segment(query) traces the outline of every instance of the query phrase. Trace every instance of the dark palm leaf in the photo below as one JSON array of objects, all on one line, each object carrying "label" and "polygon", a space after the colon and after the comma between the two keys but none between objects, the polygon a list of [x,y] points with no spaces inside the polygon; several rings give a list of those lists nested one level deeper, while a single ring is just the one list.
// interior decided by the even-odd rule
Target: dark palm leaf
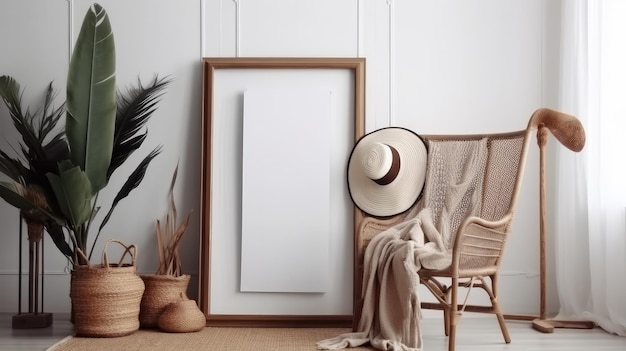
[{"label": "dark palm leaf", "polygon": [[42,191],[48,198],[49,205],[59,214],[60,210],[58,202],[51,185],[46,175],[50,173],[58,175],[59,171],[58,164],[70,158],[68,145],[66,139],[54,139],[44,146],[45,159],[31,160],[30,169],[32,170],[31,175],[32,182],[37,183],[42,189]]},{"label": "dark palm leaf", "polygon": [[35,160],[43,160],[47,159],[46,150],[46,142],[51,143],[58,143],[58,140],[64,140],[64,135],[63,130],[59,130],[56,134],[49,138],[49,136],[56,128],[58,122],[63,114],[64,106],[54,109],[52,105],[53,101],[56,96],[52,83],[49,83],[46,93],[40,119],[37,113],[31,114],[29,110],[23,111],[19,84],[11,77],[3,75],[0,79],[0,94],[8,109],[14,125],[19,134],[22,136],[23,143],[20,148],[24,157],[30,161]]},{"label": "dark palm leaf", "polygon": [[30,168],[44,180],[44,184],[47,184],[46,174],[49,173],[59,174],[58,165],[61,162],[70,158],[70,152],[67,143],[65,139],[59,139],[49,142],[44,148],[44,159],[36,159],[30,160]]},{"label": "dark palm leaf", "polygon": [[50,236],[57,247],[63,254],[71,258],[72,251],[65,239],[61,223],[60,209],[49,182],[45,175],[49,172],[58,173],[57,163],[69,158],[69,150],[62,129],[53,135],[59,120],[63,115],[64,105],[56,109],[51,106],[56,96],[53,87],[52,82],[48,85],[43,106],[40,113],[31,114],[27,108],[25,113],[22,107],[20,85],[12,78],[4,75],[0,80],[0,94],[8,109],[16,130],[22,137],[23,143],[20,143],[19,148],[26,162],[26,166],[18,159],[11,158],[8,154],[0,150],[0,171],[8,176],[18,184],[27,184],[35,189],[46,198],[47,210],[36,208],[10,187],[4,187],[0,189],[5,200],[24,211],[31,211],[47,215],[50,220],[47,220],[45,225]]},{"label": "dark palm leaf", "polygon": [[156,75],[153,80],[149,85],[144,87],[139,79],[137,84],[139,85],[129,88],[126,94],[117,93],[117,111],[115,129],[114,143],[111,162],[108,171],[108,180],[113,173],[133,152],[139,148],[145,139],[146,133],[139,134],[151,116],[156,110],[158,101],[162,95],[165,88],[172,80],[165,78],[160,79]]},{"label": "dark palm leaf", "polygon": [[0,80],[0,91],[3,99],[9,110],[15,128],[22,137],[23,142],[18,147],[23,156],[24,164],[18,159],[11,158],[5,152],[0,152],[0,171],[4,173],[17,182],[39,187],[41,193],[45,195],[54,213],[58,208],[58,204],[46,175],[48,173],[58,174],[58,163],[69,158],[69,150],[62,128],[57,130],[57,124],[63,115],[64,105],[55,109],[52,104],[56,96],[52,82],[48,84],[43,105],[36,113],[31,114],[28,107],[24,113],[21,97],[20,86],[14,78],[4,75]]},{"label": "dark palm leaf", "polygon": [[143,179],[150,163],[161,151],[161,146],[157,146],[151,153],[146,156],[131,174],[123,185],[113,201],[111,207],[102,222],[100,226],[94,242],[96,242],[102,229],[109,220],[115,208],[120,201],[128,196],[130,192],[139,186]]},{"label": "dark palm leaf", "polygon": [[11,116],[23,116],[22,109],[20,87],[18,82],[13,78],[9,76],[0,76],[0,95],[4,101],[8,109]]},{"label": "dark palm leaf", "polygon": [[9,156],[4,152],[0,150],[0,172],[6,175],[14,181],[17,182],[25,181],[25,180],[29,175],[28,170],[20,161]]},{"label": "dark palm leaf", "polygon": [[55,135],[48,139],[48,137],[55,129],[64,112],[64,104],[55,109],[52,104],[56,96],[56,93],[53,88],[52,82],[50,82],[48,86],[42,113],[42,118],[38,127],[38,135],[39,143],[45,147],[46,140],[53,142],[60,139],[63,139],[65,134],[63,129],[58,130]]},{"label": "dark palm leaf", "polygon": [[[53,221],[57,221],[59,223],[63,223],[63,219],[54,213],[50,212],[46,205],[41,208],[40,204],[31,201],[28,195],[29,189],[21,184],[17,183],[0,182],[0,198],[1,198],[14,207],[18,208],[22,211],[27,212],[38,212],[43,216]],[[34,191],[38,191],[35,187],[30,189]]]},{"label": "dark palm leaf", "polygon": [[114,148],[114,152],[108,172],[109,177],[111,176],[115,169],[125,162],[132,153],[140,147],[147,136],[147,131],[144,133],[136,136],[128,140],[122,144],[116,145]]},{"label": "dark palm leaf", "polygon": [[21,149],[26,151],[25,157],[30,158],[34,155],[37,157],[42,157],[43,151],[36,132],[33,125],[34,116],[32,116],[28,110],[25,113],[22,109],[22,102],[20,88],[19,84],[11,77],[3,75],[0,79],[0,94],[8,109],[14,125],[16,129],[22,137],[24,144]]},{"label": "dark palm leaf", "polygon": [[131,174],[126,181],[114,199],[111,207],[100,226],[99,230],[101,230],[108,221],[114,209],[121,200],[128,196],[130,192],[139,186],[143,179],[145,175],[147,168],[152,160],[162,151],[160,146],[153,150],[150,154],[146,156],[133,172]]},{"label": "dark palm leaf", "polygon": [[47,232],[48,232],[55,245],[68,259],[72,259],[73,251],[65,239],[65,235],[63,231],[63,227],[55,222],[47,222],[46,225]]}]

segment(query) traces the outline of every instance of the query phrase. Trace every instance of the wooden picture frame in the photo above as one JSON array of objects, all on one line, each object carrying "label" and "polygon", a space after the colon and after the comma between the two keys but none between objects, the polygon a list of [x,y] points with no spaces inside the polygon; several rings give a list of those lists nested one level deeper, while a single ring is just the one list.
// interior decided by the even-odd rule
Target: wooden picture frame
[{"label": "wooden picture frame", "polygon": [[[313,70],[324,71],[347,70],[351,78],[350,85],[352,100],[347,102],[354,114],[352,118],[353,128],[353,140],[348,142],[352,145],[365,133],[365,58],[203,58],[202,125],[202,152],[200,222],[201,233],[200,238],[199,305],[206,317],[208,326],[254,326],[313,327],[317,326],[332,327],[351,327],[353,315],[305,314],[296,314],[216,313],[211,310],[211,272],[213,240],[212,229],[213,220],[212,199],[214,189],[213,178],[215,155],[213,154],[214,144],[220,142],[214,134],[216,119],[214,109],[218,103],[215,96],[219,88],[216,84],[216,74],[220,70],[237,70],[251,73],[269,70],[280,70],[288,72],[309,72]],[[352,205],[353,211],[352,225],[355,231],[362,214]]]}]

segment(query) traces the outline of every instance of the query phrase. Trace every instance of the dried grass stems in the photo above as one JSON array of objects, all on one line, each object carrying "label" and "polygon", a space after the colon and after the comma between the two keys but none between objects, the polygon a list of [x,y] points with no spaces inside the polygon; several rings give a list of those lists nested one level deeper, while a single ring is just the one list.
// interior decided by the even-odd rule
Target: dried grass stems
[{"label": "dried grass stems", "polygon": [[177,176],[178,169],[177,165],[173,175],[168,195],[169,201],[169,207],[163,228],[162,228],[160,219],[156,221],[156,233],[158,245],[159,257],[160,263],[156,275],[171,275],[177,277],[182,275],[182,271],[179,250],[179,243],[188,225],[190,218],[191,210],[187,215],[184,221],[179,225],[177,221],[177,211],[173,192]]}]

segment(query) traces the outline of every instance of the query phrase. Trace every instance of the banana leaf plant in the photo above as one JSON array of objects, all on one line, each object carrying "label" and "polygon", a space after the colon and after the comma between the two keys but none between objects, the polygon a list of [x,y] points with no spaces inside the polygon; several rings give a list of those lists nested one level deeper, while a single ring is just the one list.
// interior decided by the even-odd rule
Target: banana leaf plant
[{"label": "banana leaf plant", "polygon": [[[87,11],[70,62],[67,81],[67,99],[63,107],[51,110],[49,103],[53,100],[54,92],[50,83],[41,117],[23,111],[19,84],[13,78],[6,76],[0,77],[0,92],[15,126],[23,141],[20,147],[25,163],[0,150],[0,171],[10,178],[12,182],[0,182],[0,197],[21,211],[36,213],[45,223],[45,227],[59,250],[75,264],[86,264],[92,253],[97,239],[118,203],[140,184],[150,163],[162,151],[159,145],[147,154],[131,173],[118,192],[100,225],[93,241],[88,241],[91,226],[100,208],[97,201],[100,191],[106,188],[112,175],[146,139],[147,131],[144,127],[155,111],[165,88],[172,81],[155,76],[151,83],[145,86],[140,81],[125,92],[117,91],[115,83],[115,48],[113,34],[107,13],[100,5],[95,4]],[[56,128],[64,109],[66,118],[64,128]],[[32,201],[34,192],[40,201]]]}]

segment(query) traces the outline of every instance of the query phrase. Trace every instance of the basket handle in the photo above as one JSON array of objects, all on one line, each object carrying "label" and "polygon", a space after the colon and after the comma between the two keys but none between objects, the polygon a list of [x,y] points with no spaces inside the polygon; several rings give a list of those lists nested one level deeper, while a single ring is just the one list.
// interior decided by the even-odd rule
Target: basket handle
[{"label": "basket handle", "polygon": [[111,242],[117,243],[121,245],[125,249],[121,256],[121,257],[117,264],[119,267],[122,263],[127,254],[131,257],[131,262],[132,266],[136,266],[137,247],[133,244],[129,245],[119,240],[115,239],[109,239],[105,244],[102,255],[102,262],[105,267],[109,268],[109,262],[107,254],[108,246]]},{"label": "basket handle", "polygon": [[91,268],[91,265],[89,260],[83,251],[78,247],[76,247],[74,251],[74,258],[73,256],[74,261],[74,265],[77,265],[78,263],[78,256],[82,256],[80,257],[83,258],[86,263],[87,267]]}]

